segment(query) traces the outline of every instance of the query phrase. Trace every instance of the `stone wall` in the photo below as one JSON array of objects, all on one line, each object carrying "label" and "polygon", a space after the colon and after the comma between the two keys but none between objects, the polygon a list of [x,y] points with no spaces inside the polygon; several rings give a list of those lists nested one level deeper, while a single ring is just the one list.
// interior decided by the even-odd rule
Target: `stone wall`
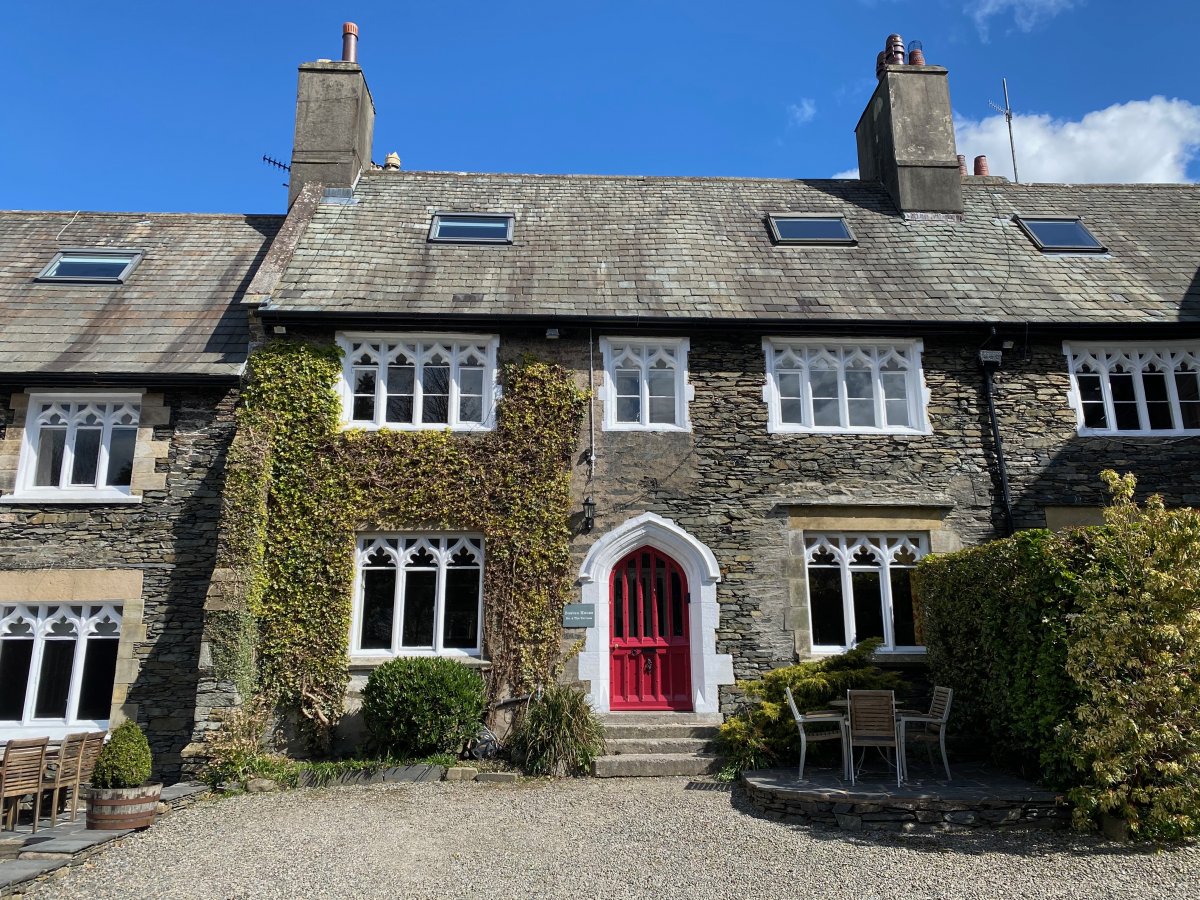
[{"label": "stone wall", "polygon": [[[588,332],[564,327],[558,340],[546,340],[543,329],[502,331],[499,360],[510,363],[528,354],[562,364],[575,373],[580,385],[593,387],[592,422],[585,421],[574,466],[573,483],[576,510],[590,494],[598,506],[594,529],[573,541],[577,566],[596,539],[646,511],[672,520],[708,547],[720,562],[718,653],[732,655],[736,678],[751,678],[807,655],[810,643],[803,559],[798,544],[805,528],[867,528],[929,531],[933,551],[951,550],[996,536],[1004,527],[992,434],[976,355],[983,335],[921,335],[930,433],[907,435],[769,434],[763,393],[765,364],[761,331],[690,332],[689,382],[693,390],[690,432],[603,431],[601,334],[628,335],[632,329],[594,330],[590,362]],[[1054,522],[1090,520],[1105,500],[1098,474],[1104,467],[1137,473],[1143,493],[1158,491],[1173,505],[1200,503],[1200,474],[1193,465],[1200,439],[1104,438],[1078,437],[1068,395],[1070,384],[1061,338],[1041,338],[1007,351],[994,382],[1017,527],[1045,527],[1049,507]],[[722,709],[728,712],[737,699],[734,687],[723,688]],[[594,426],[596,470],[589,478],[588,450]],[[564,633],[564,650],[585,635],[582,629]],[[308,336],[331,341],[332,331],[310,331]],[[577,663],[569,660],[565,677],[577,678]]]},{"label": "stone wall", "polygon": [[[141,602],[141,627],[124,629],[121,653],[129,646],[124,685],[119,667],[113,718],[133,717],[145,728],[153,750],[157,776],[172,780],[180,773],[180,752],[191,737],[193,700],[196,690],[202,607],[214,562],[224,457],[232,432],[236,391],[229,387],[201,386],[148,392],[139,435],[135,479],[140,478],[141,504],[0,505],[0,572],[14,573],[63,570],[135,571],[141,577],[141,596],[124,599]],[[0,400],[0,441],[8,441],[23,426],[23,416],[6,393]]]}]

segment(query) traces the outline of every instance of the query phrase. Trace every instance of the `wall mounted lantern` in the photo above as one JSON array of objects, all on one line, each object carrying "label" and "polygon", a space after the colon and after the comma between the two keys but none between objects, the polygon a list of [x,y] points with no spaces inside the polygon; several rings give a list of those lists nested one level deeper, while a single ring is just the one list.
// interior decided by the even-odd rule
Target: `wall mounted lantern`
[{"label": "wall mounted lantern", "polygon": [[583,510],[582,533],[588,533],[593,530],[596,510],[596,505],[592,497],[588,496],[583,502]]}]

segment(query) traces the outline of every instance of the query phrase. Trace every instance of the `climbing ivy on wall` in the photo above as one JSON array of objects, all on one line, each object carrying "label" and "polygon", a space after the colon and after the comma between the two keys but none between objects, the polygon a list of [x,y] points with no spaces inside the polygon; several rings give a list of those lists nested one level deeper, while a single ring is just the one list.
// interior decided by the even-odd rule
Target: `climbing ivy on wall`
[{"label": "climbing ivy on wall", "polygon": [[[504,399],[498,404],[496,429],[482,434],[453,434],[447,431],[341,431],[335,384],[342,367],[337,347],[279,340],[251,354],[236,438],[230,452],[219,566],[229,572],[228,627],[214,630],[214,663],[240,687],[249,683],[283,710],[297,710],[324,736],[340,716],[348,675],[348,650],[355,542],[358,531],[472,531],[485,537],[484,635],[491,698],[522,692],[551,679],[560,660],[561,610],[570,593],[570,465],[587,399],[565,369],[530,359],[504,367]],[[247,676],[247,633],[256,638],[254,679]]]}]

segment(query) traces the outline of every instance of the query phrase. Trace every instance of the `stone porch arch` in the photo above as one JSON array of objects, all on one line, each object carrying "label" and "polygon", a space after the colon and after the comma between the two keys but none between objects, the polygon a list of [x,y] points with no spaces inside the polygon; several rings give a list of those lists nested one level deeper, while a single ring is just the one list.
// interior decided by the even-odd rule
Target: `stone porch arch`
[{"label": "stone porch arch", "polygon": [[586,629],[585,646],[579,657],[579,679],[590,682],[589,700],[599,713],[610,712],[610,613],[609,580],[613,566],[632,551],[648,545],[668,554],[681,566],[687,578],[691,601],[688,609],[693,710],[698,713],[719,713],[718,686],[734,682],[732,656],[716,653],[716,632],[719,622],[719,608],[716,597],[716,586],[721,577],[717,559],[708,547],[671,520],[648,512],[631,519],[599,538],[591,547],[579,571],[578,579],[582,592],[582,602],[595,604],[595,627]]}]

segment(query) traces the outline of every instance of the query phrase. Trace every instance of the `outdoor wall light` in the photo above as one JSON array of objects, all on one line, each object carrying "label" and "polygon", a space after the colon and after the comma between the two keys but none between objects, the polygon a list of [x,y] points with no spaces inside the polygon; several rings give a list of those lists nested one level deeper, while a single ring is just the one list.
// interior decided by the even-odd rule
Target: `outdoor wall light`
[{"label": "outdoor wall light", "polygon": [[582,533],[588,533],[593,529],[596,509],[596,505],[592,497],[588,496],[583,502],[583,510]]}]

